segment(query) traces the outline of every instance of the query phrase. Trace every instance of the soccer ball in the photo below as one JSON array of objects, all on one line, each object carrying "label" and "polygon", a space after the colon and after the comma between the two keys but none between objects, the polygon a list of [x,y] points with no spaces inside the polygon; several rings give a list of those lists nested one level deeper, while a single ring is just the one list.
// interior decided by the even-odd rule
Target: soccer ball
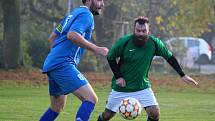
[{"label": "soccer ball", "polygon": [[130,98],[123,99],[120,104],[119,107],[119,113],[124,119],[131,120],[135,119],[139,114],[140,116],[141,110],[141,106],[138,100],[134,98],[128,97]]}]

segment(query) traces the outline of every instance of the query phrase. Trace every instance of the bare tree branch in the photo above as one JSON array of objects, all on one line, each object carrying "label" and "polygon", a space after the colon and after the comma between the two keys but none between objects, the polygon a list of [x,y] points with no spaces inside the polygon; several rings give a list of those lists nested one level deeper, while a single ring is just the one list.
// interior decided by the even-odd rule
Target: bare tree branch
[{"label": "bare tree branch", "polygon": [[30,11],[32,11],[32,13],[33,13],[41,18],[42,18],[48,21],[55,22],[59,22],[60,20],[60,18],[56,17],[52,17],[47,15],[36,9],[34,5],[32,0],[29,0]]}]

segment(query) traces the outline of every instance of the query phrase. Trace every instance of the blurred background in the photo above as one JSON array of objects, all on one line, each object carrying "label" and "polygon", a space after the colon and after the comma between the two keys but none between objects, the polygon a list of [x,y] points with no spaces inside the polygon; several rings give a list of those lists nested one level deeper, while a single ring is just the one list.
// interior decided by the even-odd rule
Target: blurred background
[{"label": "blurred background", "polygon": [[[103,10],[103,14],[95,17],[95,29],[92,40],[96,45],[111,47],[112,45],[120,36],[133,32],[133,22],[135,18],[141,15],[147,16],[150,21],[150,26],[151,34],[160,38],[176,56],[183,68],[190,72],[211,73],[215,73],[215,0],[105,0],[105,7]],[[41,69],[43,62],[49,51],[47,39],[52,30],[67,13],[76,7],[82,4],[81,0],[1,0],[0,3],[1,8],[0,11],[0,69],[5,70],[24,68],[30,69],[35,68]],[[79,67],[82,72],[109,72],[110,69],[105,59],[95,55],[91,52],[87,51]],[[161,73],[165,73],[173,71],[169,65],[160,57],[155,57],[152,66],[151,71]]]},{"label": "blurred background", "polygon": [[[183,83],[180,77],[166,62],[162,57],[155,57],[152,64],[149,77],[153,86],[153,90],[160,104],[161,110],[161,121],[214,121],[215,113],[215,73],[215,0],[105,0],[105,5],[102,15],[95,17],[95,29],[92,40],[96,45],[111,47],[114,42],[121,36],[133,32],[133,23],[135,18],[141,15],[147,16],[150,21],[150,26],[151,34],[160,38],[174,54],[182,66],[186,73],[196,80],[200,85],[197,87]],[[81,0],[0,0],[0,103],[0,121],[37,121],[49,104],[48,92],[48,80],[45,74],[41,74],[41,69],[44,61],[49,51],[49,47],[47,39],[49,35],[62,18],[77,6],[82,5]],[[84,57],[79,65],[79,68],[90,82],[95,90],[100,100],[91,118],[92,121],[96,120],[99,113],[104,110],[111,83],[112,74],[105,58],[96,55],[90,51],[86,51]],[[76,111],[81,102],[78,99],[71,95],[64,111],[57,120],[60,121],[67,121],[74,120]],[[112,121],[124,121],[118,114]],[[145,113],[136,120],[148,118]]]}]

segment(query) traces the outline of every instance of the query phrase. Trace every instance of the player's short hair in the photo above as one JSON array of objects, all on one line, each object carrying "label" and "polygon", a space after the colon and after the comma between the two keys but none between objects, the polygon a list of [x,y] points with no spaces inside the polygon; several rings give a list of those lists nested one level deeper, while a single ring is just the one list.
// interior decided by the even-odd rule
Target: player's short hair
[{"label": "player's short hair", "polygon": [[149,19],[147,17],[143,16],[139,16],[139,17],[135,19],[134,24],[135,27],[136,23],[138,23],[142,25],[146,23],[149,23]]},{"label": "player's short hair", "polygon": [[82,3],[85,4],[86,2],[86,0],[82,0]]}]

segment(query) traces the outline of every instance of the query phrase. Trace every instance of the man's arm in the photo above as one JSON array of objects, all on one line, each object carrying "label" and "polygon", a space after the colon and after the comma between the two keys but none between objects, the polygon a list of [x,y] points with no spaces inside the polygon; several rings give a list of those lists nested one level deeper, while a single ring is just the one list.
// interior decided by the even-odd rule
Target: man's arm
[{"label": "man's arm", "polygon": [[121,72],[120,69],[119,65],[117,63],[116,59],[114,59],[112,60],[107,57],[108,62],[111,69],[116,79],[121,78],[123,77]]},{"label": "man's arm", "polygon": [[153,39],[155,43],[157,48],[156,47],[156,51],[155,51],[157,56],[161,56],[165,58],[167,61],[173,68],[182,78],[183,81],[189,84],[191,83],[192,84],[198,85],[198,83],[193,79],[184,73],[175,57],[173,56],[172,52],[169,51],[165,45],[160,39],[153,37],[151,38]]},{"label": "man's arm", "polygon": [[70,31],[67,35],[67,37],[72,43],[76,44],[76,45],[89,50],[96,53],[97,54],[104,56],[106,56],[108,52],[108,49],[105,47],[100,47],[88,41],[78,33],[74,31]]},{"label": "man's arm", "polygon": [[170,67],[174,67],[173,68],[181,77],[185,76],[184,72],[183,71],[175,57],[173,55],[166,61],[172,66]]},{"label": "man's arm", "polygon": [[125,43],[124,42],[126,41],[123,41],[128,39],[128,38],[124,36],[120,38],[113,44],[113,45],[110,50],[107,56],[107,60],[112,71],[116,80],[116,84],[119,86],[124,87],[126,86],[126,81],[124,79],[122,72],[120,70],[120,66],[118,62],[117,63],[117,58],[122,57],[122,51],[123,53]]},{"label": "man's arm", "polygon": [[184,73],[178,62],[176,58],[172,55],[167,61],[174,69],[182,78],[182,79],[185,83],[190,84],[190,83],[193,84],[198,85],[198,83],[193,79]]},{"label": "man's arm", "polygon": [[116,79],[116,83],[118,86],[125,87],[126,85],[126,83],[120,70],[120,68],[118,64],[117,63],[116,59],[112,60],[108,58],[107,57],[108,62],[113,73]]},{"label": "man's arm", "polygon": [[50,49],[54,41],[58,36],[56,33],[52,32],[49,37],[48,40],[50,47]]}]

